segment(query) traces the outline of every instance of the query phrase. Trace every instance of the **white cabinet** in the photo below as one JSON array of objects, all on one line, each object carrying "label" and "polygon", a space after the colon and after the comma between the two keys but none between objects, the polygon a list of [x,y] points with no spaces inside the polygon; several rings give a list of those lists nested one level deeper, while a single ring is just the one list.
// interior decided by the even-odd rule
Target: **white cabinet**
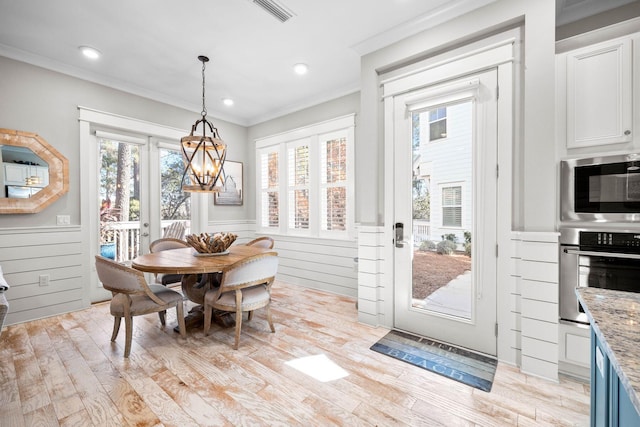
[{"label": "white cabinet", "polygon": [[47,166],[38,166],[13,163],[3,163],[4,169],[4,185],[13,185],[22,186],[26,185],[27,178],[35,176],[39,178],[39,182],[33,186],[40,187],[44,187],[48,185],[49,181],[49,171]]},{"label": "white cabinet", "polygon": [[632,71],[632,37],[625,37],[592,45],[565,53],[566,63],[566,145],[567,149],[628,142],[632,141],[633,136],[632,121],[633,92]]}]

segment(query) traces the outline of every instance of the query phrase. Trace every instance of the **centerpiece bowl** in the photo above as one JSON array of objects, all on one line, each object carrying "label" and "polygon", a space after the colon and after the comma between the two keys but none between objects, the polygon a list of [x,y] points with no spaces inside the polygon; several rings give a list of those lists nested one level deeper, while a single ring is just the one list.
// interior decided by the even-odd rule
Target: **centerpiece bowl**
[{"label": "centerpiece bowl", "polygon": [[228,253],[228,249],[238,236],[233,233],[201,233],[199,234],[191,234],[186,236],[187,243],[194,248],[197,252],[196,256],[206,256],[223,255]]}]

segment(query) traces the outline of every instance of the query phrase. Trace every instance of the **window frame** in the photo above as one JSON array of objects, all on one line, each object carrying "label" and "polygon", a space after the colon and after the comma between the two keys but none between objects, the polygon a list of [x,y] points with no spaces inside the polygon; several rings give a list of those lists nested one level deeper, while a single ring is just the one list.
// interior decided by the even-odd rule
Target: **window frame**
[{"label": "window frame", "polygon": [[[433,143],[440,142],[448,138],[448,106],[446,105],[435,107],[427,111],[429,116],[428,119],[427,129],[429,137],[428,138],[428,143]],[[444,126],[445,130],[444,135],[434,139],[431,138],[431,129],[435,124],[440,122],[444,122]],[[434,111],[437,117],[433,120],[431,120],[431,115]],[[440,110],[443,110],[443,117],[438,117]]]},{"label": "window frame", "polygon": [[[354,157],[355,113],[279,134],[255,140],[256,154],[256,232],[258,233],[344,240],[351,240],[355,239],[354,224],[354,214],[355,206],[354,189],[355,185],[354,174]],[[345,230],[322,230],[321,220],[322,216],[320,211],[322,204],[320,199],[323,186],[321,182],[321,156],[320,149],[324,142],[338,138],[344,137],[346,141],[346,169],[347,179],[345,180],[346,210]],[[288,148],[306,143],[309,147],[309,227],[305,229],[295,229],[290,227],[289,208],[289,190],[298,187],[289,185],[289,169]],[[279,183],[278,194],[279,199],[278,214],[279,227],[265,227],[262,223],[263,210],[262,205],[263,192],[261,178],[263,173],[261,161],[262,154],[277,151],[279,159],[278,166]]]},{"label": "window frame", "polygon": [[[279,182],[280,186],[280,195],[284,194],[286,208],[285,212],[279,211],[279,217],[285,219],[286,229],[286,234],[293,235],[310,235],[315,225],[315,219],[312,214],[313,210],[312,190],[314,178],[312,173],[313,155],[313,148],[312,150],[313,141],[311,137],[297,140],[284,143],[286,156],[284,159],[285,173],[283,182]],[[291,182],[292,174],[295,178],[295,172],[290,170],[290,150],[294,150],[306,146],[308,150],[308,167],[307,171],[308,175],[306,184],[299,184]],[[308,223],[306,228],[297,228],[290,222],[295,222],[295,214],[293,217],[291,212],[293,201],[292,193],[299,190],[308,190],[308,210],[309,214]],[[283,194],[282,190],[283,186],[287,188]]]},{"label": "window frame", "polygon": [[[269,146],[256,151],[256,200],[256,228],[268,233],[279,232],[282,223],[280,210],[283,202],[279,189],[283,179],[281,173],[282,153],[280,147],[274,146]],[[263,225],[263,196],[273,192],[277,193],[278,197],[278,217],[276,226]],[[268,157],[271,153],[275,153],[277,157],[277,169],[278,173],[277,186],[273,187],[269,186],[268,170],[263,172],[261,158],[263,154],[267,156],[267,166],[269,161]],[[262,187],[262,177],[263,173],[267,173],[267,187]],[[268,212],[267,214],[267,223],[268,222]]]},{"label": "window frame", "polygon": [[[462,182],[454,182],[450,183],[446,183],[440,184],[440,202],[441,228],[446,229],[462,229],[464,222],[464,186]],[[445,225],[444,220],[445,219],[444,210],[446,208],[460,208],[460,225]],[[444,205],[444,190],[450,188],[460,188],[460,203],[456,205]]]}]

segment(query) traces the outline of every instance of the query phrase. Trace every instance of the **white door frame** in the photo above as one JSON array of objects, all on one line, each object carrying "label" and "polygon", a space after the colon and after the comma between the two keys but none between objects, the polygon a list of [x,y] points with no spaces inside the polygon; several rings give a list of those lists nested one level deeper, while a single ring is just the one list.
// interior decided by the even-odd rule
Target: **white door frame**
[{"label": "white door frame", "polygon": [[[496,89],[497,85],[497,69],[493,68],[428,88],[401,94],[394,97],[394,147],[395,165],[394,222],[404,222],[406,229],[404,240],[409,243],[397,248],[394,253],[395,306],[393,327],[491,355],[496,355],[496,338],[494,334],[494,326],[496,322],[496,261],[495,256],[496,234],[496,191],[497,137],[496,133],[497,113]],[[471,214],[472,221],[464,227],[473,234],[473,250],[470,288],[471,307],[470,318],[465,318],[414,307],[412,303],[412,284],[413,234],[410,226],[412,213],[411,176],[411,112],[429,110],[436,107],[458,105],[470,103],[470,131],[473,136],[470,154],[472,166],[471,181],[465,183],[472,202],[465,209],[465,215]],[[443,179],[441,175],[431,177],[436,180]],[[455,127],[446,130],[452,133],[456,131]]]},{"label": "white door frame", "polygon": [[[498,158],[499,176],[497,186],[497,235],[498,247],[504,249],[498,250],[497,281],[497,313],[498,331],[497,350],[498,358],[510,351],[511,342],[508,338],[508,331],[502,331],[502,325],[510,325],[510,293],[511,287],[509,250],[510,246],[512,219],[513,164],[514,142],[520,138],[515,133],[518,128],[520,107],[513,100],[519,98],[520,77],[516,71],[521,67],[514,63],[520,56],[520,36],[516,29],[493,38],[489,41],[481,42],[479,48],[439,61],[437,57],[430,59],[427,65],[421,68],[414,67],[412,71],[402,74],[395,71],[392,77],[381,80],[382,100],[384,104],[384,194],[391,195],[394,191],[393,126],[389,126],[387,120],[393,120],[393,96],[402,93],[422,88],[424,80],[435,83],[449,80],[467,74],[490,68],[497,67],[500,92],[498,100]],[[393,197],[385,197],[384,208],[385,221],[384,230],[383,267],[385,282],[380,292],[380,298],[384,303],[377,309],[383,316],[386,326],[393,327],[394,309],[394,247],[392,243],[394,236],[392,219],[394,215]]]},{"label": "white door frame", "polygon": [[[109,132],[129,135],[133,138],[144,139],[149,146],[149,169],[158,172],[158,145],[174,144],[179,149],[180,138],[189,134],[188,130],[179,129],[79,106],[80,150],[80,184],[81,204],[80,217],[83,243],[82,247],[86,248],[85,259],[87,267],[85,271],[85,295],[93,302],[111,298],[111,293],[104,290],[96,277],[94,257],[98,252],[99,221],[97,196],[99,192],[97,176],[98,154],[98,143],[96,133],[98,129]],[[196,231],[205,229],[208,213],[207,194],[191,193],[192,210],[191,229]],[[149,191],[149,206],[159,206],[159,182],[149,182],[149,186],[141,186],[143,191]],[[152,211],[146,215],[152,225],[154,219],[159,225],[160,213]],[[151,238],[157,235],[157,230],[151,232]]]}]

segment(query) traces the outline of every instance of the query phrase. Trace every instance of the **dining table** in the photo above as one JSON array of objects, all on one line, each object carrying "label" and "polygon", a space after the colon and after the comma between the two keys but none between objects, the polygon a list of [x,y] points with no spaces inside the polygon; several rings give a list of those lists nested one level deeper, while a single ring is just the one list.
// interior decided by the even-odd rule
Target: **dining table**
[{"label": "dining table", "polygon": [[[185,323],[187,330],[203,326],[204,316],[203,307],[205,294],[209,290],[219,286],[221,273],[235,264],[249,257],[262,253],[273,252],[272,249],[237,244],[231,246],[222,254],[202,254],[197,252],[192,248],[171,249],[137,256],[130,262],[133,268],[143,272],[157,274],[182,274],[181,285],[183,293],[188,299],[197,304],[189,312],[185,318]],[[224,327],[230,327],[235,325],[234,315],[228,312],[214,311],[213,321]],[[177,326],[173,329],[179,330]]]}]

